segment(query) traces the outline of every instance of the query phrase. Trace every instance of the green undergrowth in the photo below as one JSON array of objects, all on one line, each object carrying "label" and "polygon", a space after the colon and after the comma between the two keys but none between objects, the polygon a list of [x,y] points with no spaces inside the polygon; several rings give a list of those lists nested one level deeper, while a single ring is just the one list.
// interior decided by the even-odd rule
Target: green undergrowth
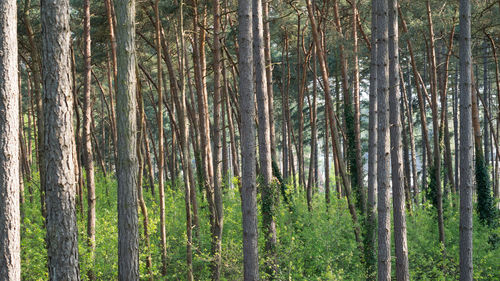
[{"label": "green undergrowth", "polygon": [[[308,212],[304,194],[289,194],[289,207],[281,197],[275,215],[278,241],[276,260],[278,264],[276,280],[363,280],[365,272],[361,254],[357,247],[346,200],[333,196],[327,212],[324,200],[324,194],[317,192],[313,199],[313,212]],[[446,245],[446,255],[443,259],[442,248],[438,242],[437,225],[432,207],[424,206],[414,211],[412,216],[407,217],[410,272],[411,280],[456,280],[458,276],[458,233],[459,215],[457,210],[450,207],[445,209]],[[143,190],[149,216],[149,230],[151,241],[152,268],[153,280],[186,280],[186,233],[184,195],[180,181],[173,185],[169,182],[166,187],[165,196],[167,251],[167,276],[161,278],[160,229],[158,195],[154,199],[148,190]],[[116,182],[114,178],[97,175],[96,180],[97,208],[95,264],[91,263],[86,240],[86,211],[78,214],[80,268],[82,280],[87,280],[86,273],[91,267],[98,280],[117,280],[117,247],[118,239],[116,203]],[[36,176],[33,181],[25,183],[25,203],[23,207],[22,242],[22,280],[48,280],[45,240],[45,230],[40,208],[39,184]],[[241,280],[243,271],[241,205],[238,189],[224,188],[224,219],[222,261],[222,280]],[[500,230],[483,227],[474,219],[474,278],[478,280],[500,280],[500,242],[495,242],[495,236],[500,237]],[[193,237],[193,268],[195,280],[210,280],[210,235],[208,203],[198,194],[200,228],[197,237]],[[140,267],[141,279],[148,280],[148,270],[146,266],[147,249],[143,237],[142,215],[139,210],[140,251]],[[259,249],[261,271],[265,280],[264,240],[261,224],[262,218],[259,214]],[[28,192],[28,185],[34,190],[31,197]],[[261,204],[259,194],[258,203],[259,213]],[[393,276],[396,263],[393,258]],[[288,190],[294,189],[289,185]]]}]

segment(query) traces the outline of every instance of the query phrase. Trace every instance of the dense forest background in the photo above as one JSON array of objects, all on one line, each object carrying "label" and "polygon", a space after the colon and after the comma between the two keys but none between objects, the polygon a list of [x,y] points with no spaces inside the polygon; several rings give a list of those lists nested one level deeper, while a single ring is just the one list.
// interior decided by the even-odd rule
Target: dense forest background
[{"label": "dense forest background", "polygon": [[[17,1],[18,86],[20,223],[21,280],[58,280],[56,272],[70,271],[83,280],[259,280],[391,280],[457,280],[467,267],[473,280],[500,280],[500,161],[499,146],[500,116],[500,73],[498,61],[500,40],[500,1],[318,0],[283,1],[189,0],[70,0]],[[8,4],[0,4],[2,19],[7,19]],[[463,256],[466,248],[471,250],[470,264]]]}]

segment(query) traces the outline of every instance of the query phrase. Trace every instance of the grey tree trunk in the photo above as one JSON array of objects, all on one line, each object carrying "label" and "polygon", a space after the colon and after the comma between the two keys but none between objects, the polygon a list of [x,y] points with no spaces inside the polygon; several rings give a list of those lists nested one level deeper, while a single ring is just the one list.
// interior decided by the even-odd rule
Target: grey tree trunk
[{"label": "grey tree trunk", "polygon": [[162,264],[161,269],[162,276],[166,276],[167,264],[166,234],[165,211],[164,177],[166,173],[164,170],[165,166],[164,159],[165,158],[164,151],[164,137],[163,114],[163,101],[162,80],[163,72],[162,74],[161,53],[162,53],[161,36],[159,9],[159,0],[156,0],[154,5],[155,21],[155,29],[157,60],[157,91],[158,97],[157,104],[158,138],[158,183],[160,211],[160,224],[161,256],[161,260]]},{"label": "grey tree trunk", "polygon": [[137,176],[138,164],[136,152],[136,67],[135,44],[135,0],[116,0],[115,5],[116,14],[117,64],[117,94],[116,98],[117,142],[118,154],[117,169],[118,191],[118,280],[139,280],[138,212],[137,207]]},{"label": "grey tree trunk", "polygon": [[403,281],[409,280],[408,251],[407,245],[406,230],[405,193],[404,184],[403,167],[400,112],[401,104],[399,65],[399,57],[397,0],[389,0],[389,49],[389,90],[390,122],[391,171],[392,181],[393,205],[394,227],[394,235],[396,258],[396,280]]},{"label": "grey tree trunk", "polygon": [[483,44],[483,98],[484,104],[483,117],[484,115],[483,122],[483,128],[484,156],[484,160],[487,167],[490,163],[490,151],[489,153],[490,145],[490,137],[487,118],[487,113],[489,105],[489,93],[490,89],[488,79],[488,63],[487,59],[488,51],[488,46],[485,41]]},{"label": "grey tree trunk", "polygon": [[390,216],[390,193],[389,170],[389,106],[388,108],[389,96],[388,82],[389,78],[388,37],[388,5],[387,0],[377,0],[377,39],[378,43],[377,48],[377,114],[378,124],[377,157],[378,214],[378,280],[383,281],[391,280],[391,258],[390,233],[391,229]]},{"label": "grey tree trunk", "polygon": [[[85,160],[85,164],[87,184],[87,202],[88,206],[87,215],[87,237],[89,246],[91,263],[94,263],[95,241],[96,209],[95,211],[96,203],[94,168],[91,134],[92,111],[91,92],[91,56],[90,15],[90,0],[84,0],[84,64],[85,68],[84,73],[84,108],[83,141]],[[91,268],[87,274],[90,280],[95,280],[94,275]]]},{"label": "grey tree trunk", "polygon": [[455,164],[455,184],[457,188],[457,191],[459,191],[460,184],[459,169],[460,150],[459,147],[459,123],[458,125],[459,118],[458,113],[459,115],[458,106],[459,101],[458,92],[458,82],[459,84],[458,75],[459,71],[457,64],[457,69],[454,76],[453,103],[453,113],[454,119],[453,117],[454,136],[455,158],[454,160]]},{"label": "grey tree trunk", "polygon": [[21,280],[20,233],[20,188],[19,179],[20,175],[19,152],[20,137],[19,128],[19,99],[18,76],[18,67],[17,20],[16,0],[0,1],[0,121],[0,152],[0,199],[0,280]]},{"label": "grey tree trunk", "polygon": [[473,188],[473,175],[474,171],[472,155],[473,153],[473,147],[472,114],[471,110],[472,106],[471,67],[472,60],[471,45],[471,9],[469,0],[460,0],[459,18],[460,18],[459,28],[460,32],[459,41],[460,97],[460,199],[460,263],[460,281],[469,281],[473,280],[473,268],[472,255],[473,247],[472,242],[473,220],[473,206],[472,202]]},{"label": "grey tree trunk", "polygon": [[[180,55],[179,67],[180,73],[179,77],[180,79],[180,101],[176,101],[178,118],[180,130],[180,144],[182,152],[182,158],[184,185],[184,192],[186,219],[186,237],[187,235],[186,248],[187,278],[186,280],[191,281],[193,280],[192,256],[192,227],[191,204],[190,196],[192,187],[188,176],[190,172],[189,145],[188,139],[189,135],[186,94],[185,88],[186,84],[185,79],[185,69],[184,69],[186,54],[184,32],[183,0],[180,3],[179,19]],[[219,274],[217,265],[215,268],[213,275],[213,280],[218,280]],[[214,263],[218,264],[219,261],[216,253],[214,259]],[[171,153],[175,154],[175,150]],[[219,238],[222,234],[220,232]]]},{"label": "grey tree trunk", "polygon": [[271,38],[270,30],[269,9],[269,1],[265,1],[262,3],[263,7],[263,29],[264,43],[265,63],[268,100],[269,116],[270,143],[271,151],[271,155],[272,161],[277,161],[276,144],[275,136],[274,113],[274,97],[273,84],[272,73],[273,69],[271,51],[271,46],[270,42]]},{"label": "grey tree trunk", "polygon": [[257,220],[256,191],[256,172],[255,129],[254,125],[255,111],[255,101],[254,96],[253,73],[252,38],[252,1],[238,0],[238,17],[239,67],[240,74],[239,81],[240,101],[241,123],[241,143],[242,165],[241,191],[242,205],[243,247],[243,252],[244,280],[247,281],[259,280],[258,245]]},{"label": "grey tree trunk", "polygon": [[377,17],[376,8],[377,0],[372,0],[371,25],[372,30],[371,37],[371,50],[370,73],[369,98],[369,136],[368,159],[368,172],[367,207],[366,232],[364,244],[367,275],[367,280],[374,280],[376,277],[376,251],[375,247],[376,239],[376,230],[377,178],[377,91],[377,64],[376,60],[377,56]]},{"label": "grey tree trunk", "polygon": [[266,243],[265,244],[267,265],[265,269],[267,273],[273,276],[277,270],[274,259],[276,244],[276,229],[273,212],[274,208],[273,187],[271,184],[272,178],[272,167],[270,125],[269,105],[265,59],[265,47],[264,36],[262,0],[252,0],[253,7],[253,59],[255,72],[257,104],[258,108],[258,138],[260,173],[262,180],[262,220]]},{"label": "grey tree trunk", "polygon": [[214,79],[214,109],[213,113],[214,119],[214,132],[213,136],[214,144],[213,154],[214,198],[215,210],[213,226],[212,245],[212,254],[214,259],[212,265],[212,280],[219,280],[221,272],[222,252],[223,211],[222,194],[221,190],[222,178],[220,163],[221,139],[220,131],[223,127],[220,116],[222,99],[221,90],[221,51],[220,36],[221,14],[219,0],[215,0],[213,4],[214,14],[214,48],[213,57]]},{"label": "grey tree trunk", "polygon": [[43,0],[41,4],[42,36],[42,55],[44,95],[43,103],[45,129],[44,140],[44,150],[48,156],[44,158],[46,193],[47,221],[46,219],[49,275],[50,280],[80,280],[78,257],[77,223],[76,219],[75,198],[76,183],[74,159],[73,116],[73,98],[71,89],[70,32],[69,0]]}]

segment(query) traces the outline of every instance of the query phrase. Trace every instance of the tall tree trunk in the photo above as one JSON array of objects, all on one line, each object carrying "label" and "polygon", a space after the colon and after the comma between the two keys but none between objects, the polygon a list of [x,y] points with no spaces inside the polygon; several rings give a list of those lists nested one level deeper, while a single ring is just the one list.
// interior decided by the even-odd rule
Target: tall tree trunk
[{"label": "tall tree trunk", "polygon": [[433,204],[436,204],[438,219],[439,242],[445,246],[445,242],[444,223],[442,201],[441,174],[440,138],[439,135],[440,130],[439,125],[437,95],[438,97],[437,74],[437,68],[434,41],[434,34],[432,18],[430,4],[429,0],[427,2],[427,12],[430,43],[429,47],[430,51],[431,70],[430,74],[431,80],[431,108],[433,124],[433,141],[434,147],[432,172],[434,172],[432,181],[434,190]]},{"label": "tall tree trunk", "polygon": [[311,148],[309,170],[308,180],[307,187],[307,200],[308,210],[312,212],[312,204],[313,188],[317,188],[316,181],[316,165],[318,156],[317,153],[317,104],[316,100],[317,92],[317,59],[316,55],[317,51],[313,46],[313,62],[312,66],[313,74],[313,101],[311,106],[310,104],[310,113],[311,135]]},{"label": "tall tree trunk", "polygon": [[409,280],[408,251],[407,245],[406,230],[405,196],[402,153],[400,109],[401,105],[399,62],[399,40],[398,31],[397,0],[389,0],[388,8],[389,10],[389,45],[388,49],[389,53],[389,115],[391,163],[392,190],[393,198],[394,235],[396,258],[396,279],[399,281]]},{"label": "tall tree trunk", "polygon": [[276,144],[275,136],[274,113],[274,97],[273,84],[272,73],[273,69],[271,51],[271,45],[270,41],[271,39],[269,11],[269,1],[263,1],[263,27],[264,45],[265,63],[267,86],[269,117],[270,143],[271,151],[271,155],[272,161],[277,161]]},{"label": "tall tree trunk", "polygon": [[116,38],[117,42],[117,95],[116,106],[118,159],[117,164],[118,196],[118,280],[139,280],[139,255],[137,197],[137,180],[136,127],[136,117],[135,113],[136,105],[136,66],[135,43],[135,0],[117,0],[114,5],[117,12]]},{"label": "tall tree trunk", "polygon": [[139,164],[137,189],[138,195],[138,201],[143,217],[143,224],[144,238],[146,246],[146,267],[148,271],[150,281],[153,277],[152,272],[152,261],[150,240],[149,231],[149,220],[148,213],[145,201],[143,195],[143,188],[144,162],[143,151],[145,151],[145,143],[144,141],[146,136],[144,127],[145,121],[145,116],[143,102],[141,85],[140,80],[138,80],[137,91],[137,106],[138,104],[137,113],[137,156]]},{"label": "tall tree trunk", "polygon": [[[402,71],[400,71],[401,83],[403,90],[403,102],[406,113],[408,117],[408,129],[410,145],[411,157],[411,180],[412,178],[411,185],[413,192],[413,200],[415,207],[418,206],[418,195],[419,191],[418,184],[417,168],[416,159],[416,153],[414,132],[413,127],[413,123],[412,98],[412,92],[411,81],[410,76],[408,71],[408,88],[406,88],[405,83],[403,77]],[[407,198],[408,200],[412,198]]]},{"label": "tall tree trunk", "polygon": [[158,186],[160,201],[160,224],[161,246],[161,257],[162,265],[161,270],[162,276],[166,276],[167,266],[166,232],[165,217],[165,205],[164,182],[164,139],[163,116],[163,103],[162,80],[163,72],[162,74],[161,56],[162,52],[160,23],[159,10],[159,0],[155,0],[154,10],[155,16],[155,31],[157,62],[157,89],[158,99],[157,110],[158,118],[157,116],[158,128]]},{"label": "tall tree trunk", "polygon": [[460,17],[460,22],[459,26],[460,32],[459,50],[460,72],[460,239],[460,281],[469,281],[473,280],[473,267],[472,256],[473,246],[472,242],[473,220],[473,206],[472,201],[474,176],[473,178],[473,161],[472,157],[473,153],[472,149],[473,145],[472,134],[472,114],[471,110],[472,104],[471,69],[472,65],[471,40],[471,9],[469,0],[460,0],[460,7],[459,11]]},{"label": "tall tree trunk", "polygon": [[371,21],[371,43],[370,74],[369,97],[369,120],[368,174],[367,212],[365,229],[366,233],[364,239],[366,268],[367,280],[375,280],[377,268],[376,251],[375,245],[376,241],[376,230],[377,180],[377,119],[377,50],[378,46],[377,5],[377,0],[372,0]]},{"label": "tall tree trunk", "polygon": [[282,122],[281,126],[282,130],[282,173],[284,181],[288,181],[289,174],[288,139],[287,114],[286,107],[287,109],[286,98],[286,92],[289,88],[288,85],[289,81],[287,73],[284,66],[288,65],[288,45],[287,30],[285,26],[284,34],[283,43],[282,57],[281,80],[281,91],[282,113],[281,111],[282,118]]},{"label": "tall tree trunk", "polygon": [[327,115],[328,117],[327,107],[325,107],[325,125],[324,130],[325,128],[324,143],[324,162],[325,184],[325,200],[327,208],[328,208],[331,198],[330,200],[331,195],[330,188],[330,173],[329,156],[329,152],[328,131],[328,120]]},{"label": "tall tree trunk", "polygon": [[489,105],[489,94],[490,88],[489,90],[488,73],[488,60],[487,62],[488,48],[485,41],[483,44],[483,98],[484,102],[483,117],[484,115],[483,122],[483,133],[484,157],[486,165],[488,166],[490,161],[489,156],[490,140],[490,136],[488,126],[488,122],[486,117],[486,113],[488,109]]},{"label": "tall tree trunk", "polygon": [[458,96],[459,92],[458,91],[459,85],[458,74],[459,72],[457,63],[457,69],[454,76],[453,97],[453,117],[454,115],[453,122],[454,141],[455,153],[455,180],[456,190],[459,191],[460,184],[459,169],[460,150],[459,147],[459,126],[458,105],[458,101],[459,97]]},{"label": "tall tree trunk", "polygon": [[73,101],[71,87],[70,35],[69,14],[70,6],[68,0],[48,0],[41,3],[43,71],[44,91],[44,150],[49,157],[44,158],[44,167],[47,173],[44,178],[47,189],[46,198],[47,216],[46,220],[49,276],[50,280],[80,280],[78,253],[77,226],[75,204],[75,182],[73,124]]},{"label": "tall tree trunk", "polygon": [[0,39],[0,76],[0,121],[0,148],[1,152],[0,157],[0,270],[0,280],[21,280],[21,239],[20,234],[21,230],[20,199],[20,174],[19,163],[20,125],[19,116],[20,112],[19,93],[17,26],[17,19],[16,0],[0,1]]},{"label": "tall tree trunk", "polygon": [[[84,149],[87,191],[87,202],[88,206],[87,215],[87,232],[90,255],[91,263],[94,264],[95,254],[95,247],[96,203],[95,185],[93,156],[91,136],[92,109],[91,94],[91,57],[90,16],[90,0],[84,0],[84,64],[85,68],[84,73],[84,116],[83,145]],[[95,278],[93,270],[91,268],[87,273],[89,280],[94,280]]]},{"label": "tall tree trunk", "polygon": [[86,164],[82,163],[85,159],[82,159],[82,134],[80,133],[81,129],[81,120],[79,110],[79,102],[76,84],[76,65],[73,47],[71,47],[72,77],[72,85],[74,104],[73,106],[74,108],[76,122],[75,137],[75,162],[77,183],[77,187],[76,191],[77,195],[77,203],[78,207],[77,212],[78,210],[83,217],[84,208],[83,189],[84,189],[83,166]]},{"label": "tall tree trunk", "polygon": [[363,179],[363,166],[361,146],[360,111],[359,83],[360,77],[359,78],[358,48],[358,39],[357,26],[358,10],[356,2],[359,0],[352,0],[353,18],[352,26],[353,30],[353,53],[354,57],[353,66],[353,82],[354,116],[354,138],[356,161],[356,171],[358,190],[358,200],[361,201],[359,204],[361,206],[362,214],[364,214],[366,209],[366,190],[364,186]]},{"label": "tall tree trunk", "polygon": [[29,13],[31,2],[30,0],[26,0],[24,6],[23,21],[27,32],[30,49],[30,54],[32,61],[31,69],[33,73],[33,79],[36,107],[36,117],[37,140],[36,144],[37,152],[37,158],[40,181],[40,194],[41,212],[43,217],[46,218],[47,214],[45,203],[46,185],[45,175],[46,175],[44,160],[45,156],[44,147],[44,134],[45,132],[43,119],[43,101],[41,91],[42,76],[41,72],[42,66],[38,47],[35,42],[35,37],[31,23]]},{"label": "tall tree trunk", "polygon": [[273,185],[271,185],[272,177],[272,161],[271,152],[270,119],[272,118],[269,114],[269,106],[265,57],[264,45],[262,0],[252,0],[253,16],[253,54],[256,83],[255,87],[257,100],[258,112],[258,141],[259,153],[260,175],[262,178],[261,186],[262,202],[262,215],[264,234],[266,239],[265,250],[267,263],[265,269],[272,279],[276,273],[277,269],[275,262],[276,239],[276,228],[274,218],[274,212],[275,206]]},{"label": "tall tree trunk", "polygon": [[240,77],[239,78],[240,103],[241,121],[241,143],[242,165],[242,175],[241,184],[243,239],[243,256],[244,280],[247,281],[259,280],[258,246],[257,221],[256,190],[255,135],[254,121],[255,115],[255,105],[253,79],[252,30],[252,1],[238,0],[238,36],[239,48],[238,52]]},{"label": "tall tree trunk", "polygon": [[[187,238],[186,249],[187,275],[187,280],[190,281],[194,280],[193,276],[192,261],[192,227],[191,204],[191,187],[189,177],[189,165],[190,160],[189,158],[188,125],[187,106],[185,90],[185,77],[184,62],[186,53],[184,39],[184,32],[183,1],[180,2],[179,20],[180,58],[179,66],[180,74],[180,101],[176,101],[180,133],[180,144],[182,152],[183,177],[184,181],[184,194],[186,218],[186,234]],[[174,155],[176,150],[171,150]],[[219,279],[213,278],[214,281]],[[175,99],[179,98],[174,96]]]},{"label": "tall tree trunk", "polygon": [[220,36],[221,14],[219,0],[214,0],[213,5],[214,27],[213,48],[214,46],[213,59],[214,81],[214,100],[213,119],[214,131],[213,138],[214,142],[213,161],[213,178],[214,210],[212,229],[212,253],[213,257],[212,270],[212,280],[219,280],[220,278],[221,266],[223,220],[223,208],[221,187],[222,181],[220,162],[221,139],[220,130],[223,129],[220,118],[222,98],[221,97],[221,47]]},{"label": "tall tree trunk", "polygon": [[[114,87],[112,87],[111,76],[108,76],[108,83],[110,99],[111,109],[112,113],[110,117],[111,125],[111,129],[113,144],[113,150],[115,162],[117,161],[117,133],[116,116],[114,102],[115,100],[113,92],[117,90],[117,46],[115,32],[116,26],[116,22],[114,12],[113,0],[105,0],[106,8],[106,13],[108,21],[111,51],[111,58],[113,73],[113,81],[115,82]],[[108,55],[108,60],[110,59]]]},{"label": "tall tree trunk", "polygon": [[387,0],[379,0],[377,4],[377,39],[378,43],[377,50],[377,116],[378,120],[377,173],[378,199],[378,280],[391,280],[391,270],[390,221],[390,193],[389,170],[389,112],[388,101],[389,103],[388,87],[389,83],[388,32],[388,5]]}]

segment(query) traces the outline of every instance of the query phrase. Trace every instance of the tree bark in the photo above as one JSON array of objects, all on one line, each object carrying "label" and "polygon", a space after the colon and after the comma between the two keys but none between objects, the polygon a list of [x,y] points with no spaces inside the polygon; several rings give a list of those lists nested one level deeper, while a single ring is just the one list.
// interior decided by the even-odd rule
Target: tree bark
[{"label": "tree bark", "polygon": [[400,115],[401,101],[399,71],[399,46],[397,6],[397,0],[389,0],[388,8],[389,10],[389,74],[389,112],[391,164],[392,189],[393,197],[394,235],[396,258],[396,280],[403,281],[409,280],[408,250],[407,246],[406,229],[405,192],[404,185],[401,132],[401,122]]},{"label": "tree bark", "polygon": [[[91,56],[90,15],[90,0],[84,0],[84,67],[84,104],[83,145],[84,149],[87,191],[87,202],[88,206],[87,215],[87,232],[90,255],[91,263],[94,264],[95,254],[95,246],[96,208],[96,201],[93,156],[91,134],[92,111],[91,92]],[[95,278],[93,270],[89,269],[87,273],[89,280],[94,280]]]},{"label": "tree bark", "polygon": [[378,29],[377,22],[377,0],[372,0],[371,23],[371,43],[370,74],[369,97],[369,121],[368,174],[367,212],[366,223],[366,231],[364,243],[365,249],[365,253],[367,280],[375,280],[377,268],[376,263],[376,251],[375,247],[376,239],[376,227],[377,183],[377,123],[377,61],[376,63],[378,45],[377,36]]},{"label": "tree bark", "polygon": [[137,196],[137,174],[138,164],[136,152],[136,117],[135,113],[136,105],[136,66],[135,43],[135,0],[117,0],[115,4],[117,23],[116,27],[117,51],[117,98],[116,102],[118,159],[117,164],[118,198],[118,280],[139,280],[139,254]]},{"label": "tree bark", "polygon": [[44,139],[44,150],[49,157],[44,158],[44,167],[47,173],[45,177],[47,217],[46,224],[47,231],[48,263],[50,280],[80,280],[78,253],[77,226],[75,204],[75,182],[73,124],[73,100],[71,88],[71,72],[70,49],[69,0],[48,0],[41,3],[42,36],[43,40],[42,49],[44,92],[44,102],[43,106],[45,130]]},{"label": "tree bark", "polygon": [[262,215],[264,234],[266,241],[265,246],[266,260],[267,260],[265,269],[272,279],[276,273],[277,269],[275,262],[276,239],[276,227],[274,219],[274,211],[275,207],[273,185],[271,185],[272,177],[271,137],[270,122],[271,117],[269,103],[267,78],[265,60],[265,45],[264,36],[262,0],[253,0],[252,4],[253,12],[253,57],[255,73],[255,82],[258,112],[258,138],[260,173],[262,179],[261,183],[262,207]]},{"label": "tree bark", "polygon": [[0,280],[21,280],[21,239],[20,232],[21,227],[20,204],[20,166],[19,162],[20,126],[19,115],[20,111],[19,92],[17,25],[17,19],[16,0],[0,1],[0,121],[0,148],[1,152],[0,157],[0,226],[0,271]]},{"label": "tree bark", "polygon": [[221,187],[222,181],[220,162],[221,139],[220,134],[220,130],[223,129],[220,116],[222,99],[221,96],[221,51],[220,36],[221,14],[219,0],[214,0],[213,6],[214,22],[214,30],[213,45],[214,49],[213,56],[214,82],[214,100],[213,119],[214,131],[213,138],[214,142],[213,161],[213,175],[214,210],[212,230],[212,254],[214,259],[212,265],[212,280],[219,280],[220,278],[222,257],[222,242],[223,220],[223,208]]},{"label": "tree bark", "polygon": [[238,52],[240,77],[239,78],[240,104],[241,120],[241,143],[242,165],[241,195],[242,201],[243,246],[243,254],[244,280],[247,281],[259,280],[258,246],[256,193],[255,132],[254,124],[255,112],[254,88],[253,83],[252,28],[252,1],[246,1],[240,0],[238,3],[238,36],[239,48]]},{"label": "tree bark", "polygon": [[377,3],[377,39],[378,43],[377,50],[377,116],[378,121],[377,160],[378,211],[378,280],[391,280],[391,268],[390,223],[390,193],[389,170],[389,109],[388,105],[389,99],[389,83],[388,30],[388,5],[387,0],[379,0]]},{"label": "tree bark", "polygon": [[430,51],[431,73],[430,72],[431,84],[431,108],[433,124],[433,139],[434,149],[433,153],[434,161],[431,171],[433,171],[435,193],[435,202],[433,202],[436,206],[438,218],[438,222],[439,242],[445,246],[445,240],[444,223],[442,201],[441,174],[441,166],[440,139],[439,134],[440,130],[439,125],[437,96],[438,96],[437,76],[437,68],[434,41],[434,34],[432,18],[430,4],[429,0],[427,2],[427,12],[430,43],[429,47]]},{"label": "tree bark", "polygon": [[460,33],[459,45],[460,77],[460,236],[459,240],[460,250],[460,281],[469,281],[473,280],[473,269],[472,256],[473,246],[472,242],[473,220],[473,207],[472,200],[474,179],[473,174],[474,169],[472,156],[473,152],[472,127],[472,114],[471,110],[472,106],[471,69],[472,65],[471,40],[471,9],[469,0],[460,0],[460,6],[459,13],[460,21],[459,25]]},{"label": "tree bark", "polygon": [[162,80],[163,72],[162,74],[161,55],[162,54],[161,37],[160,21],[159,12],[159,0],[155,0],[154,10],[155,16],[155,31],[157,62],[157,89],[158,99],[157,103],[158,139],[158,186],[160,201],[160,224],[161,246],[161,257],[162,265],[161,270],[162,276],[166,276],[167,264],[166,234],[165,215],[165,205],[164,182],[164,139],[163,116],[163,109],[162,107],[163,103]]}]

